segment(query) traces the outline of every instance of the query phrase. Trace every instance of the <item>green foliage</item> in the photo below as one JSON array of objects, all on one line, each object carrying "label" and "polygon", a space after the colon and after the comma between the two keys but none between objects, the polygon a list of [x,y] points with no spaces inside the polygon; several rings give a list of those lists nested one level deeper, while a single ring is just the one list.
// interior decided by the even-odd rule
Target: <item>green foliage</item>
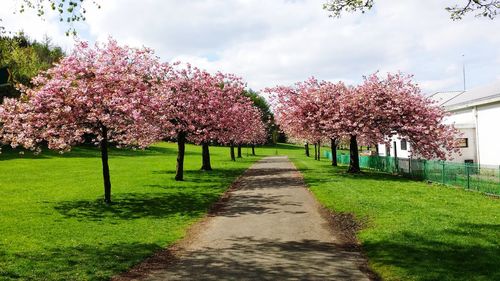
[{"label": "green foliage", "polygon": [[[459,20],[469,13],[474,13],[476,17],[485,17],[493,19],[500,13],[500,0],[466,0],[462,1],[455,1],[461,4],[455,4],[445,8],[450,14],[450,18],[453,20]],[[323,8],[331,13],[331,16],[336,17],[340,17],[345,12],[354,12],[359,11],[364,13],[372,8],[374,4],[374,0],[328,0],[323,4]]]},{"label": "green foliage", "polygon": [[500,211],[499,200],[481,194],[403,178],[386,174],[367,171],[360,175],[345,174],[346,167],[331,167],[329,160],[320,162],[305,158],[299,150],[290,158],[302,172],[306,182],[322,204],[337,213],[352,213],[365,227],[357,234],[369,259],[370,266],[385,280],[500,280]]},{"label": "green foliage", "polygon": [[11,71],[12,79],[10,86],[0,88],[0,96],[3,100],[3,96],[18,96],[19,92],[15,88],[15,84],[18,83],[25,85],[29,85],[32,78],[40,72],[49,68],[56,62],[64,56],[62,48],[53,46],[49,38],[47,38],[42,42],[33,41],[28,38],[22,33],[12,37],[0,37],[0,67],[6,67]]},{"label": "green foliage", "polygon": [[263,115],[263,121],[266,121],[272,119],[273,115],[271,111],[270,107],[268,103],[263,96],[262,96],[257,92],[256,92],[251,89],[250,89],[244,93],[246,96],[250,98],[256,107],[260,109]]},{"label": "green foliage", "polygon": [[274,132],[278,130],[275,124],[274,120],[274,116],[272,112],[269,104],[264,97],[259,94],[259,93],[254,91],[250,89],[244,93],[247,97],[249,97],[257,108],[259,108],[262,113],[262,120],[266,125],[267,127],[268,143],[272,143],[272,137]]},{"label": "green foliage", "polygon": [[[37,16],[41,17],[45,16],[46,11],[53,11],[59,13],[59,21],[67,23],[71,25],[65,33],[69,36],[71,34],[76,35],[76,30],[71,26],[72,23],[86,20],[85,13],[86,15],[86,9],[82,5],[83,0],[22,0],[19,7],[19,12],[24,13],[28,9],[37,11]],[[97,8],[101,8],[100,4],[101,0],[94,0],[93,3]]]},{"label": "green foliage", "polygon": [[[0,280],[105,280],[139,262],[154,252],[172,243],[183,236],[188,226],[203,216],[211,205],[225,191],[232,181],[260,157],[245,157],[234,162],[229,159],[229,147],[210,147],[214,171],[208,172],[200,171],[201,159],[201,147],[190,145],[186,147],[185,182],[174,181],[177,146],[171,143],[161,143],[143,151],[110,149],[110,162],[114,203],[108,206],[102,202],[102,176],[99,150],[89,147],[75,148],[72,152],[61,155],[48,151],[36,156],[27,152],[21,156],[18,151],[5,148],[0,157],[0,171],[2,175],[0,186]],[[258,155],[264,153],[264,149],[257,148]]]}]

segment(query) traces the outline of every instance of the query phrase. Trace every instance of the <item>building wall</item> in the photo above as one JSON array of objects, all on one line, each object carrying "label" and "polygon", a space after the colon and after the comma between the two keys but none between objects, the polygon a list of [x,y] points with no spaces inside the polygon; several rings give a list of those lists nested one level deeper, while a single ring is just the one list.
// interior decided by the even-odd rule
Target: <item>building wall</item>
[{"label": "building wall", "polygon": [[[473,160],[474,163],[479,163],[483,165],[500,166],[500,101],[496,103],[467,108],[451,112],[451,115],[445,119],[444,123],[448,124],[452,124],[463,133],[463,138],[467,138],[468,142],[468,147],[460,148],[461,154],[453,154],[451,162],[458,162],[462,163],[466,160]],[[389,156],[394,156],[394,141],[396,141],[397,153],[399,158],[409,158],[410,143],[407,151],[401,150],[401,142],[395,136],[391,142],[391,144]],[[386,146],[383,144],[378,144],[379,156],[386,156]],[[476,112],[477,114],[477,126],[476,123]]]},{"label": "building wall", "polygon": [[[389,156],[394,156],[394,142],[396,142],[397,154],[398,158],[409,158],[410,143],[408,141],[407,144],[407,149],[403,150],[401,146],[401,140],[397,139],[397,137],[393,137],[392,141],[391,142]],[[386,151],[386,145],[384,144],[379,144],[378,146],[379,156],[387,156]]]},{"label": "building wall", "polygon": [[475,113],[474,108],[470,107],[468,108],[459,110],[451,112],[452,115],[447,117],[444,122],[446,124],[454,124],[456,128],[460,130],[463,135],[462,138],[466,138],[469,146],[460,148],[460,153],[454,153],[452,156],[451,162],[458,162],[462,163],[466,160],[471,160],[475,163],[478,163],[477,155],[476,132],[476,126]]},{"label": "building wall", "polygon": [[474,128],[461,128],[458,126],[456,127],[462,132],[463,136],[461,137],[466,138],[467,138],[468,145],[469,146],[460,148],[460,153],[454,153],[450,162],[457,162],[464,163],[466,159],[467,160],[471,160],[475,163],[479,162],[478,161],[477,157],[476,134],[476,129]]},{"label": "building wall", "polygon": [[[465,160],[471,160],[475,163],[477,163],[476,131],[476,128],[464,128],[457,124],[456,123],[457,128],[463,133],[463,138],[467,138],[468,146],[460,149],[460,153],[454,153],[450,162],[457,162],[464,163]],[[409,158],[410,154],[409,152],[411,148],[409,142],[407,142],[407,150],[402,150],[401,144],[401,140],[394,138],[391,142],[390,151],[389,156],[394,156],[394,142],[396,142],[397,152],[398,158]],[[379,144],[378,147],[380,156],[387,156],[386,151],[386,144]]]},{"label": "building wall", "polygon": [[477,107],[478,129],[479,160],[482,165],[500,165],[500,103],[493,104],[487,105]]},{"label": "building wall", "polygon": [[445,118],[444,123],[447,124],[451,124],[455,123],[457,125],[464,127],[475,127],[475,120],[474,113],[472,108],[468,108],[468,109],[457,111],[452,112],[452,115],[449,116]]}]

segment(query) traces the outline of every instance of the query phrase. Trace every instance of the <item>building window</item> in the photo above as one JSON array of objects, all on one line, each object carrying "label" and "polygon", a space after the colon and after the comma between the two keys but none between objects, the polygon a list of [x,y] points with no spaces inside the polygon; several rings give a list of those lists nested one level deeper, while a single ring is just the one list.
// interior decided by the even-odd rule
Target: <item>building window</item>
[{"label": "building window", "polygon": [[406,151],[407,149],[407,141],[404,139],[402,139],[401,142],[401,150]]},{"label": "building window", "polygon": [[468,138],[460,138],[458,139],[458,143],[457,147],[460,148],[467,148],[468,146]]}]

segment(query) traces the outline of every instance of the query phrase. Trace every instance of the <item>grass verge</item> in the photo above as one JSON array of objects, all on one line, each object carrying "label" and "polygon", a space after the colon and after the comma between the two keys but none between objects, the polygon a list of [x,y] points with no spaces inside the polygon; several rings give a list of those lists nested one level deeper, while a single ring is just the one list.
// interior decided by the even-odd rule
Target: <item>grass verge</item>
[{"label": "grass verge", "polygon": [[[0,156],[0,169],[2,177],[0,181],[0,280],[105,280],[139,262],[156,251],[171,244],[183,236],[188,226],[203,216],[209,208],[241,173],[260,157],[245,157],[234,162],[230,161],[228,148],[211,147],[213,172],[201,172],[201,147],[187,145],[185,182],[174,182],[176,146],[170,143],[160,143],[144,151],[111,149],[110,154],[110,163],[113,199],[114,204],[107,206],[103,204],[103,189],[100,156],[99,151],[93,148],[80,147],[67,154],[60,155],[50,151],[34,157],[30,152],[20,156],[18,151],[6,149]],[[257,153],[264,153],[264,149],[257,148]]]},{"label": "grass verge", "polygon": [[319,162],[305,157],[297,151],[289,154],[290,158],[301,171],[309,187],[322,204],[334,212],[340,214],[352,213],[358,221],[363,222],[363,228],[357,234],[373,270],[386,280],[500,280],[500,201],[478,193],[426,183],[380,173],[365,171],[360,175],[350,175],[345,173],[346,167],[333,168],[327,160]]}]

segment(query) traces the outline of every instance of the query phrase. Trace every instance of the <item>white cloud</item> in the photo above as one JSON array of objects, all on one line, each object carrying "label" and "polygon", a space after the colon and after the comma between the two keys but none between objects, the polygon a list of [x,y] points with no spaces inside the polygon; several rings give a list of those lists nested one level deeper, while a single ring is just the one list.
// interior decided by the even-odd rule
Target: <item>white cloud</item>
[{"label": "white cloud", "polygon": [[[275,1],[255,0],[200,0],[186,1],[164,0],[102,0],[102,7],[99,11],[89,2],[87,22],[79,26],[81,36],[88,40],[105,40],[110,35],[123,43],[154,48],[163,59],[187,61],[212,71],[219,70],[237,73],[247,80],[250,87],[257,89],[282,83],[291,83],[314,75],[321,79],[336,80],[340,79],[354,83],[360,81],[362,76],[378,70],[383,72],[400,70],[412,74],[426,92],[462,88],[462,54],[464,54],[468,72],[468,85],[473,86],[493,81],[500,73],[500,40],[496,34],[500,27],[500,18],[494,21],[470,17],[458,22],[452,22],[444,9],[446,2],[430,0],[409,0],[405,1],[377,0],[375,9],[363,15],[347,14],[340,19],[330,19],[318,0]],[[69,44],[63,34],[64,28],[55,23],[56,18],[49,19],[43,24],[16,14],[11,25],[22,27],[29,34],[47,33],[63,44]]]}]

